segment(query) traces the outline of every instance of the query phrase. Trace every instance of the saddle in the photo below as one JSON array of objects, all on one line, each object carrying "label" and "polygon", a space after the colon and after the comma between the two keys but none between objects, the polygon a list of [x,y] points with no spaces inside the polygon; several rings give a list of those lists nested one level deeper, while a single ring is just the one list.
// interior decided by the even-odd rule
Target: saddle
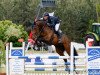
[{"label": "saddle", "polygon": [[63,41],[61,39],[62,35],[62,31],[61,30],[55,31],[55,27],[51,25],[48,23],[47,22],[48,27],[50,27],[54,32],[57,36],[59,40],[58,43],[61,43]]}]

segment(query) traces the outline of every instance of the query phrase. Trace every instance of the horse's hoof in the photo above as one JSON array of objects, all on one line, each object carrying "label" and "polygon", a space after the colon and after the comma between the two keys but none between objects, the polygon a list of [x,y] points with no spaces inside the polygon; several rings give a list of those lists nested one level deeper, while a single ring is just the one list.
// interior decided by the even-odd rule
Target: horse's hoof
[{"label": "horse's hoof", "polygon": [[52,51],[52,53],[55,53],[55,51]]},{"label": "horse's hoof", "polygon": [[79,73],[75,71],[77,75],[78,73],[79,75]]}]

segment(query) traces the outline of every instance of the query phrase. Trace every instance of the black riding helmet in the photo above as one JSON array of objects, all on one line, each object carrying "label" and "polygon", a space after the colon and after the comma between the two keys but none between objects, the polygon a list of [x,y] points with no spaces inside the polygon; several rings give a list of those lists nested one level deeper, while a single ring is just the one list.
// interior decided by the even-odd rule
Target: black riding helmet
[{"label": "black riding helmet", "polygon": [[43,14],[43,18],[45,16],[49,16],[49,13],[47,12]]}]

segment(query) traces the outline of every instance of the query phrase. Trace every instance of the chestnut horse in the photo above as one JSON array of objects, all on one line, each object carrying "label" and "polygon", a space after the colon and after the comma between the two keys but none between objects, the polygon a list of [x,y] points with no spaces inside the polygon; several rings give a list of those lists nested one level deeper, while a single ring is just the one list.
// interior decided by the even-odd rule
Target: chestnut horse
[{"label": "chestnut horse", "polygon": [[[70,57],[70,47],[71,41],[67,36],[63,34],[61,38],[62,42],[60,43],[58,43],[59,40],[57,35],[55,34],[54,30],[50,27],[48,26],[46,22],[42,20],[38,20],[36,23],[36,24],[33,29],[32,31],[33,35],[32,39],[33,37],[33,40],[38,40],[38,39],[45,43],[49,45],[54,45],[56,49],[56,51],[60,56],[64,56],[64,51],[66,51]],[[76,55],[78,55],[75,49],[74,51],[74,55],[78,56]],[[67,59],[64,59],[65,62],[67,62]]]}]

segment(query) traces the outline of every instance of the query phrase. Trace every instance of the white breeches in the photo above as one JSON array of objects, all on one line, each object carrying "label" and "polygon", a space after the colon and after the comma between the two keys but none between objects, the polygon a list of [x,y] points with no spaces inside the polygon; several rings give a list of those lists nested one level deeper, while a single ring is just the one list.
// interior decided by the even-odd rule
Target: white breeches
[{"label": "white breeches", "polygon": [[55,31],[58,31],[59,29],[60,23],[59,23],[55,25]]}]

